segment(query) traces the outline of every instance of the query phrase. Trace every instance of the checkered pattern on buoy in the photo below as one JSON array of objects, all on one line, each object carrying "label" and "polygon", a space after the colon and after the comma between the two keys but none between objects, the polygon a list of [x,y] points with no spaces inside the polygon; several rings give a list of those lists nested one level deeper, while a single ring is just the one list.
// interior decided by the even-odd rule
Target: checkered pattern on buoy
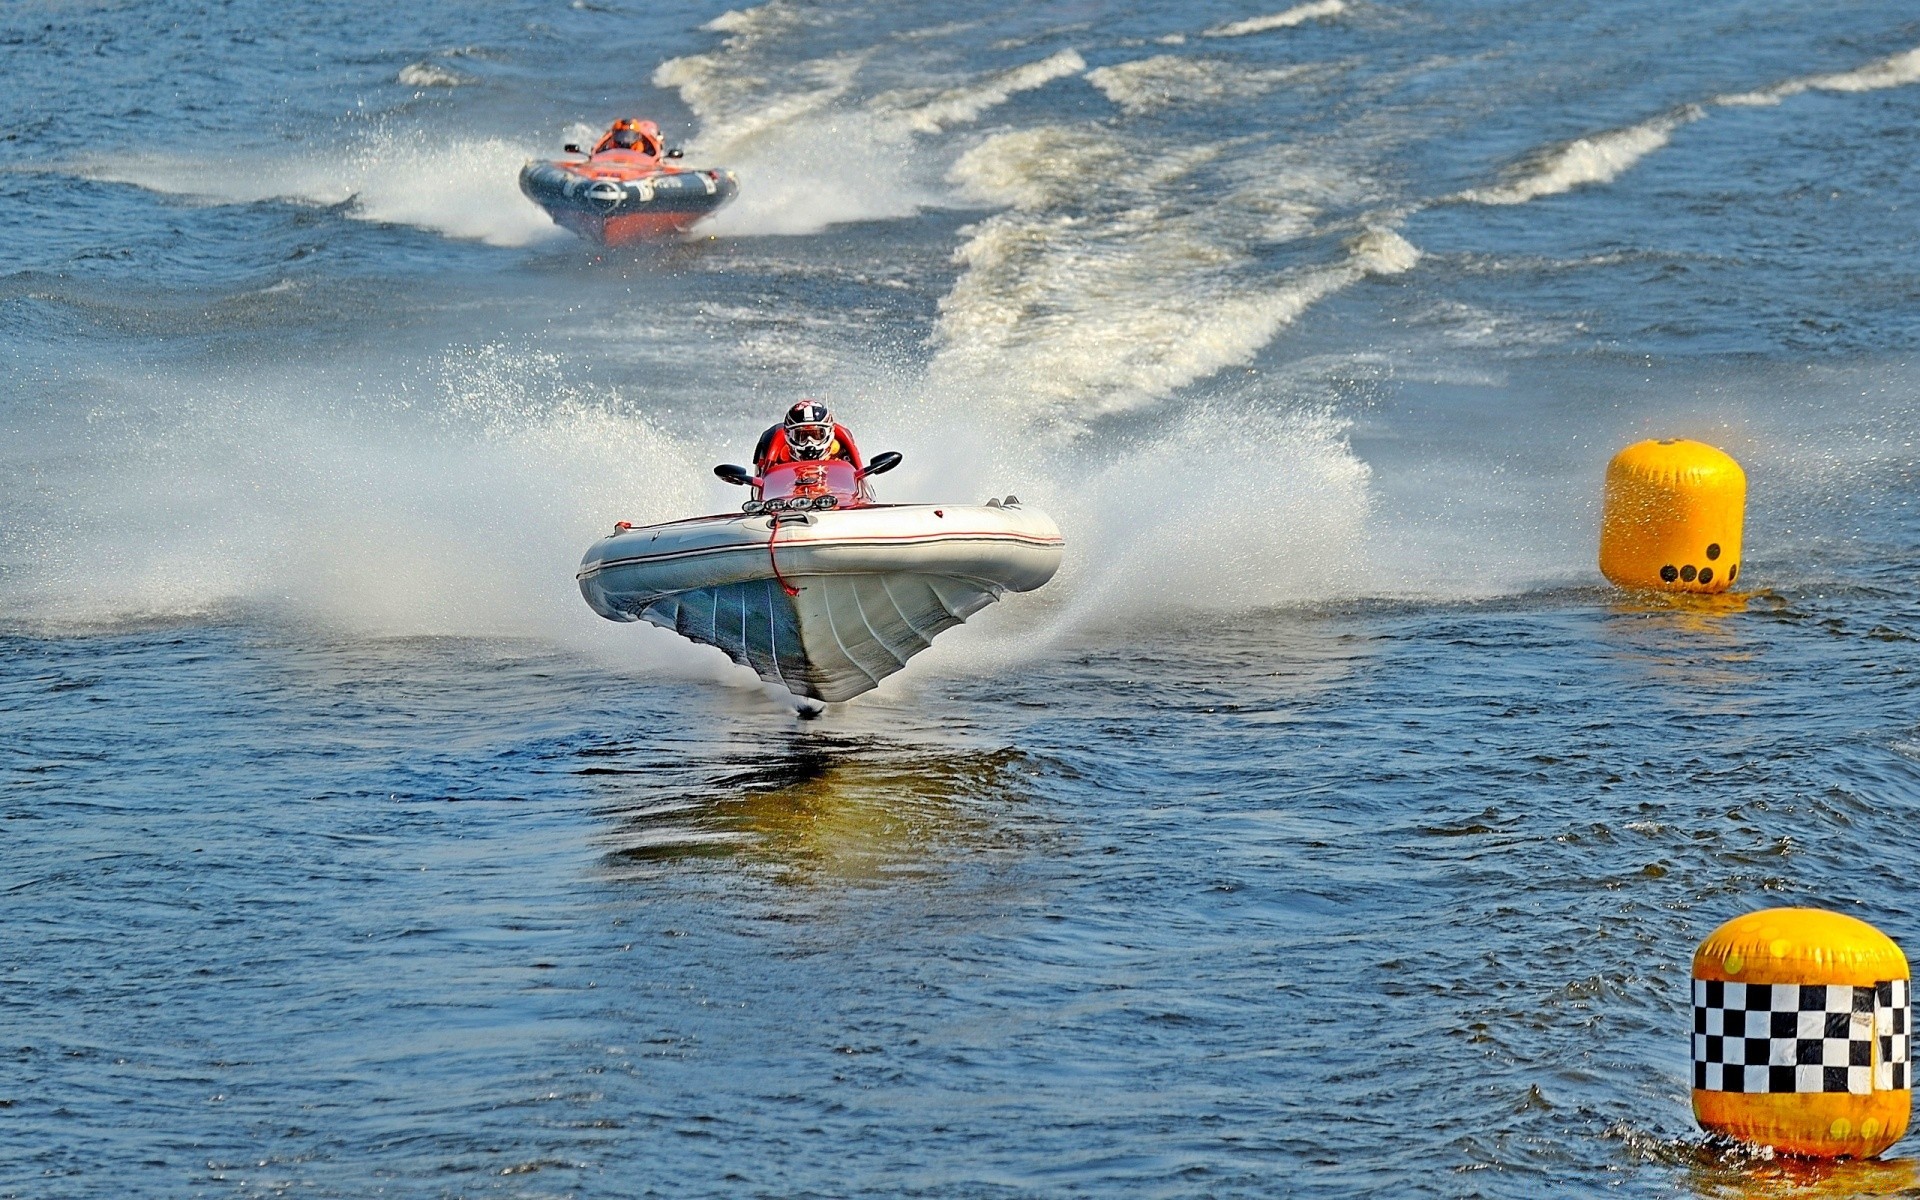
[{"label": "checkered pattern on buoy", "polygon": [[1876,986],[1875,1017],[1876,1032],[1880,1041],[1880,1056],[1876,1064],[1875,1088],[1879,1090],[1896,1090],[1909,1088],[1911,1084],[1910,1059],[1910,983],[1905,979],[1879,982]]},{"label": "checkered pattern on buoy", "polygon": [[1909,1088],[1909,981],[1883,981],[1871,986],[1820,984],[1748,984],[1695,979],[1693,983],[1694,1019],[1693,1054],[1694,1088],[1707,1091],[1746,1093],[1804,1093],[1841,1092],[1861,1095]]}]

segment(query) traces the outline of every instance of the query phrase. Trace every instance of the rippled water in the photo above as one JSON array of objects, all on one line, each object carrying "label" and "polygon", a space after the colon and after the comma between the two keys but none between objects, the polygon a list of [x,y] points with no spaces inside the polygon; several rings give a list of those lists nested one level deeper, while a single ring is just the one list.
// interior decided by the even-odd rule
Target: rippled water
[{"label": "rippled water", "polygon": [[[1920,1192],[1914,1158],[1812,1167],[1727,1154],[1693,1130],[1687,1098],[1687,967],[1696,941],[1733,914],[1812,902],[1859,914],[1913,946],[1920,727],[1914,428],[1920,23],[1898,3],[1554,6],[1043,3],[1029,6],[516,4],[132,6],[25,0],[0,16],[0,551],[0,1181],[0,1196],[1854,1196]],[[592,617],[570,579],[580,551],[615,519],[659,520],[731,501],[707,475],[797,394],[825,394],[869,449],[907,452],[886,494],[929,499],[1015,492],[1058,517],[1071,549],[1056,583],[983,612],[873,694],[810,721],[715,653]],[[1665,604],[1601,589],[1593,567],[1598,472],[1619,445],[1653,434],[1700,436],[1738,455],[1753,483],[1742,597]],[[699,240],[605,255],[554,232],[511,186],[519,162],[631,108],[743,178],[743,197]]]}]

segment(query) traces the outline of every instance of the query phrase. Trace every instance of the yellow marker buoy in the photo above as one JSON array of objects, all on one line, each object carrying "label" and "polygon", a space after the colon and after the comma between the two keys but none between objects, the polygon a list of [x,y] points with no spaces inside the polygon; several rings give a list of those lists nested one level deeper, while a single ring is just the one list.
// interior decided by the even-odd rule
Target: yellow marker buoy
[{"label": "yellow marker buoy", "polygon": [[1620,587],[1698,592],[1723,592],[1736,581],[1740,570],[1746,485],[1744,472],[1734,459],[1712,446],[1685,439],[1646,440],[1625,448],[1611,460],[1606,473],[1600,545],[1600,569],[1609,580]]},{"label": "yellow marker buoy", "polygon": [[1904,1136],[1911,1112],[1909,966],[1899,947],[1882,933],[1856,918],[1810,908],[1778,908],[1751,913],[1727,922],[1702,942],[1693,959],[1693,1110],[1704,1130],[1808,1158],[1872,1157]]}]

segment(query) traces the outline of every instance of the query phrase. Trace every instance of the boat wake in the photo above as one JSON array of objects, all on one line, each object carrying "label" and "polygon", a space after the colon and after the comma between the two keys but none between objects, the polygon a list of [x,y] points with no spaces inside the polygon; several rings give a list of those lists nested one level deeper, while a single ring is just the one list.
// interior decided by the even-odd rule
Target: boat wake
[{"label": "boat wake", "polygon": [[1625,128],[1584,137],[1544,151],[1515,167],[1506,183],[1462,192],[1458,199],[1490,205],[1518,205],[1546,196],[1561,194],[1585,185],[1610,182],[1652,153],[1668,145],[1676,129],[1704,118],[1705,110],[1694,104],[1679,111]]},{"label": "boat wake", "polygon": [[1777,104],[1784,99],[1811,91],[1827,91],[1839,93],[1854,93],[1906,86],[1920,81],[1920,46],[1851,71],[1808,76],[1794,79],[1754,92],[1714,97],[1714,103],[1724,106],[1767,106]]},{"label": "boat wake", "polygon": [[[1369,193],[1365,183],[1283,149],[1243,155],[1232,165],[1242,183],[1200,185],[1197,178],[1222,157],[1222,146],[1203,143],[1180,151],[1100,127],[1043,127],[993,135],[960,159],[952,174],[969,194],[1003,209],[969,228],[955,259],[966,268],[940,306],[931,374],[938,388],[988,399],[1038,424],[1077,428],[1097,418],[1158,403],[1186,385],[1248,361],[1310,306],[1364,278],[1402,273],[1417,264],[1419,252],[1393,229],[1394,215],[1364,210],[1321,224],[1324,208],[1352,207]],[[1263,245],[1316,238],[1331,241],[1334,257],[1276,273],[1255,255]]]},{"label": "boat wake", "polygon": [[1277,13],[1249,18],[1216,26],[1205,31],[1203,36],[1214,38],[1241,37],[1296,26],[1312,20],[1336,16],[1348,10],[1345,0],[1313,0]]},{"label": "boat wake", "polygon": [[723,17],[708,27],[729,35],[715,51],[668,60],[653,73],[655,86],[675,89],[703,124],[692,148],[703,160],[725,165],[740,175],[741,200],[702,228],[721,236],[812,234],[835,224],[906,217],[953,200],[941,177],[946,156],[925,139],[972,122],[1014,96],[1084,72],[1087,63],[1071,48],[946,87],[886,87],[884,70],[897,64],[877,64],[874,50],[840,52],[818,59],[788,62],[774,36],[792,27],[785,8],[777,3]]},{"label": "boat wake", "polygon": [[1453,199],[1492,205],[1513,205],[1564,193],[1585,185],[1611,182],[1653,153],[1667,146],[1678,128],[1706,119],[1712,107],[1754,107],[1779,105],[1785,99],[1814,91],[1856,93],[1907,86],[1920,81],[1920,47],[1844,72],[1797,77],[1753,92],[1719,95],[1627,127],[1584,136],[1529,156],[1511,170],[1505,183],[1463,191]]},{"label": "boat wake", "polygon": [[451,137],[390,122],[350,135],[342,142],[315,145],[290,153],[265,152],[223,157],[134,152],[78,162],[76,174],[206,203],[235,204],[275,201],[340,209],[357,220],[413,226],[450,237],[512,247],[564,236],[540,209],[518,193],[517,171],[534,153],[534,146],[496,137]]},{"label": "boat wake", "polygon": [[1320,68],[1304,65],[1269,68],[1245,68],[1219,59],[1187,57],[1165,54],[1102,67],[1086,72],[1086,79],[1128,114],[1134,116],[1164,108],[1202,105],[1228,100],[1248,100],[1317,72]]}]

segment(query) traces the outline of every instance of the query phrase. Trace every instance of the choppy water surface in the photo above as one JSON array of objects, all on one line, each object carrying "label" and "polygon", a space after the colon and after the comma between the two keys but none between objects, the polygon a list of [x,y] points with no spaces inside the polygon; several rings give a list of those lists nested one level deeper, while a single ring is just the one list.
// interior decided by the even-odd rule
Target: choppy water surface
[{"label": "choppy water surface", "polygon": [[[718,4],[132,5],[21,0],[0,20],[0,657],[0,1196],[1846,1196],[1920,1193],[1915,1159],[1816,1168],[1722,1156],[1692,1129],[1686,1094],[1687,966],[1696,940],[1736,913],[1809,902],[1860,914],[1913,947],[1920,716],[1914,455],[1920,27],[1907,5],[1136,4]],[[1071,551],[1054,585],[988,610],[871,695],[810,721],[713,652],[592,617],[570,580],[581,549],[616,519],[659,520],[737,501],[707,475],[798,394],[825,395],[870,449],[905,451],[890,497],[1020,495],[1058,517]],[[1599,588],[1592,565],[1599,469],[1620,444],[1656,433],[1709,439],[1744,461],[1753,487],[1742,597],[1653,604]],[[518,164],[628,110],[656,116],[696,159],[738,169],[744,196],[697,240],[608,255],[558,234],[513,188]]]}]

